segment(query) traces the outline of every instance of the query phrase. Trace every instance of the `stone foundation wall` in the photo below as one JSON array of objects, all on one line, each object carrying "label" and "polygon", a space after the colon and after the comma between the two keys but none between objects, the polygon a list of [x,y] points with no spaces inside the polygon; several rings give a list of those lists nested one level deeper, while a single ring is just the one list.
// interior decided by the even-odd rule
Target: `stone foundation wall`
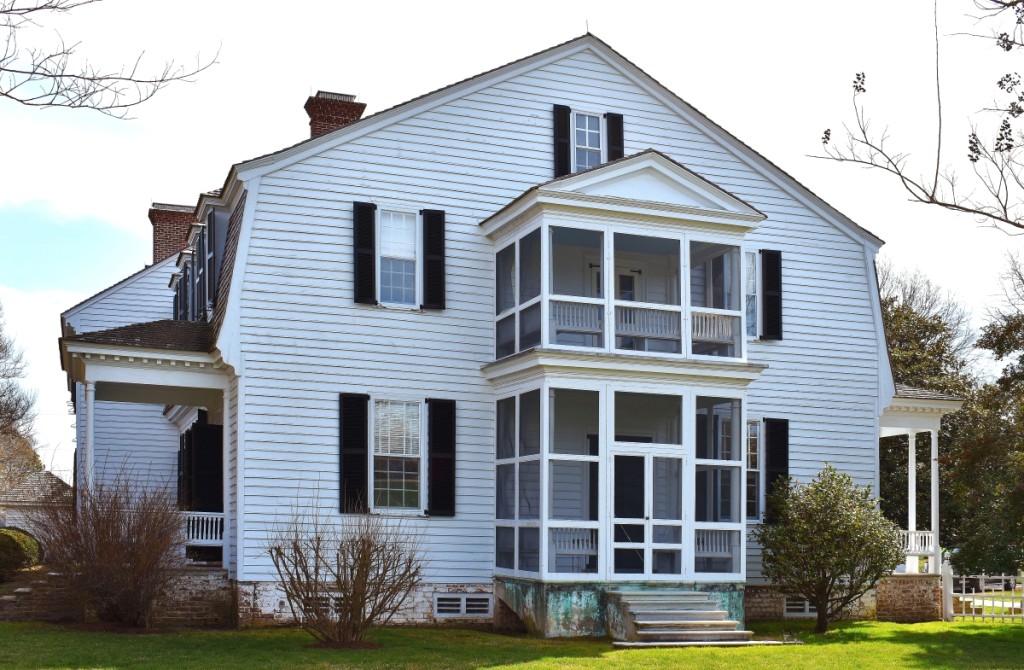
[{"label": "stone foundation wall", "polygon": [[[787,618],[785,612],[785,600],[784,595],[771,586],[765,585],[747,585],[745,592],[745,612],[747,621],[772,621]],[[853,619],[875,619],[876,603],[876,590],[871,590],[854,603],[844,614],[842,618]],[[789,618],[801,618],[793,616]]]},{"label": "stone foundation wall", "polygon": [[942,594],[941,579],[940,575],[920,574],[888,576],[882,579],[877,588],[877,619],[883,621],[910,623],[942,620]]}]

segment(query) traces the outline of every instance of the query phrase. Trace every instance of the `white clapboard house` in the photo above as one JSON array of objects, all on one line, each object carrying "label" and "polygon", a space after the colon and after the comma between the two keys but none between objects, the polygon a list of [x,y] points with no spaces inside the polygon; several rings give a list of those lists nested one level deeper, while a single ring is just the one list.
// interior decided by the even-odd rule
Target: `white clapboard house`
[{"label": "white clapboard house", "polygon": [[[264,586],[259,604],[268,614],[281,608],[265,538],[298,510],[316,506],[327,519],[362,511],[399,519],[420,541],[428,570],[411,619],[518,617],[544,635],[611,634],[624,639],[655,639],[638,614],[644,598],[742,621],[745,586],[759,583],[759,556],[745,532],[764,517],[766,491],[779,476],[809,479],[828,461],[864,485],[877,483],[879,434],[933,430],[951,403],[942,397],[895,393],[882,326],[873,259],[883,243],[590,34],[366,117],[353,97],[321,92],[307,100],[311,139],[231,167],[221,190],[202,194],[195,206],[153,205],[155,263],[64,313],[61,353],[78,411],[77,481],[101,483],[123,475],[142,485],[175,487],[188,524],[191,555],[221,561],[231,580]],[[935,553],[929,530],[907,538],[916,554]]]}]

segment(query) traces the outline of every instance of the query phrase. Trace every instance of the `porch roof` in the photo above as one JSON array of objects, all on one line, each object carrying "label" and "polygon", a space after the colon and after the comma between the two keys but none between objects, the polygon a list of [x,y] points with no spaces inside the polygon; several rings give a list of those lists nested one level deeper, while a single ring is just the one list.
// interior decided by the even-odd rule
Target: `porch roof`
[{"label": "porch roof", "polygon": [[943,392],[900,384],[896,384],[896,392],[891,403],[884,411],[880,420],[880,437],[911,434],[920,431],[938,431],[941,426],[941,419],[945,415],[959,410],[963,404],[963,399]]},{"label": "porch roof", "polygon": [[204,322],[195,322],[168,319],[129,325],[62,338],[62,342],[77,342],[193,352],[210,353],[214,347],[214,332],[211,324]]}]

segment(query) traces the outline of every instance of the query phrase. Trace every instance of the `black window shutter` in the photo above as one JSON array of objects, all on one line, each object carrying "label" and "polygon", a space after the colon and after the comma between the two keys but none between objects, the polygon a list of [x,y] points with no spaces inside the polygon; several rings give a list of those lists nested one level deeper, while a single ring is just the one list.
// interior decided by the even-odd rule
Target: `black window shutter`
[{"label": "black window shutter", "polygon": [[455,400],[439,399],[427,399],[428,415],[428,515],[450,517],[455,516],[456,489],[456,404]]},{"label": "black window shutter", "polygon": [[339,400],[340,418],[339,432],[340,456],[339,466],[340,470],[340,512],[345,513],[367,512],[368,508],[368,490],[369,414],[369,395],[342,393]]},{"label": "black window shutter", "polygon": [[571,138],[572,131],[571,126],[571,110],[568,106],[560,105],[554,105],[553,114],[553,142],[554,164],[554,176],[558,177],[568,174],[572,171]]},{"label": "black window shutter", "polygon": [[[765,483],[766,499],[773,492],[774,488],[779,481],[784,481],[789,475],[789,419],[771,419],[767,418],[763,420],[764,430],[765,456]],[[766,505],[765,521],[772,524],[776,519],[776,514],[771,505]]]},{"label": "black window shutter", "polygon": [[777,250],[761,250],[762,288],[762,326],[761,339],[768,340],[783,340],[782,303],[782,271],[781,252]]},{"label": "black window shutter", "polygon": [[605,113],[607,136],[607,159],[610,161],[624,157],[624,140],[623,117],[621,114],[613,113]]},{"label": "black window shutter", "polygon": [[423,265],[423,289],[424,293],[422,308],[427,309],[445,309],[446,286],[445,247],[445,212],[441,210],[423,210],[422,215],[424,260]]},{"label": "black window shutter", "polygon": [[364,304],[377,304],[376,283],[376,270],[375,213],[377,208],[374,203],[354,202],[353,207],[354,278],[354,302]]}]

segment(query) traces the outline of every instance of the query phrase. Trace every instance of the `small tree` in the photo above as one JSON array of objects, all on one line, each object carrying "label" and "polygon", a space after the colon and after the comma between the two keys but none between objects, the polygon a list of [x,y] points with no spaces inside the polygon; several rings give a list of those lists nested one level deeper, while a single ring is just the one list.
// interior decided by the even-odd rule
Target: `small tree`
[{"label": "small tree", "polygon": [[789,480],[776,487],[768,499],[777,522],[763,524],[752,531],[752,539],[762,546],[763,574],[783,593],[806,599],[817,611],[816,633],[825,633],[829,623],[897,566],[904,556],[897,526],[885,518],[877,508],[870,489],[855,486],[849,476],[828,465],[809,484],[798,484]]},{"label": "small tree", "polygon": [[313,515],[303,518],[298,516],[271,537],[268,548],[293,616],[306,632],[322,643],[343,644],[363,641],[371,625],[384,625],[405,608],[409,596],[420,584],[423,570],[417,541],[403,529],[400,521],[367,514],[342,515],[339,524],[329,523]]},{"label": "small tree", "polygon": [[150,626],[155,603],[175,582],[184,563],[184,525],[171,493],[162,489],[135,489],[123,478],[110,485],[79,486],[77,506],[64,504],[41,506],[30,518],[44,551],[47,565],[64,576],[72,594],[82,606],[94,612],[100,621],[139,627]]}]

